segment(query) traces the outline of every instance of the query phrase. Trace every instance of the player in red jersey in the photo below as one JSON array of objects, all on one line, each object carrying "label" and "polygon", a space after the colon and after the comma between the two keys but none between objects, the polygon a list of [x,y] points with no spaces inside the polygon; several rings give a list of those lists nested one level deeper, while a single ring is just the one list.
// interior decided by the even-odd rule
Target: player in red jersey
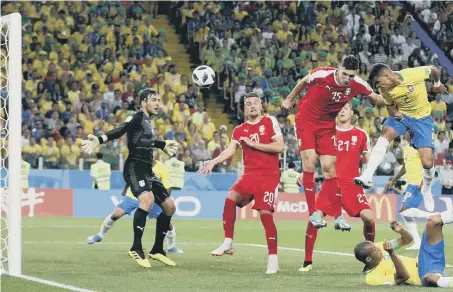
[{"label": "player in red jersey", "polygon": [[[317,234],[317,229],[328,225],[323,218],[326,213],[323,208],[338,188],[335,170],[336,150],[334,145],[335,133],[335,120],[337,115],[346,103],[356,96],[362,94],[368,96],[375,103],[383,103],[382,97],[374,93],[368,84],[362,79],[356,75],[359,68],[359,60],[353,56],[346,56],[338,69],[329,67],[322,67],[314,70],[302,79],[283,102],[281,107],[287,110],[292,108],[294,99],[304,88],[308,88],[306,94],[299,102],[295,120],[295,129],[299,144],[299,149],[303,167],[303,177],[302,181],[310,215],[310,221],[307,226],[305,247],[306,251],[306,261],[304,265],[307,269],[300,268],[300,271],[311,270],[311,258],[307,256],[312,253]],[[314,176],[315,166],[319,157],[325,179],[315,202],[315,189]],[[320,210],[322,213],[314,212]],[[343,220],[340,216],[339,220]]]},{"label": "player in red jersey", "polygon": [[215,165],[224,161],[233,156],[238,147],[243,147],[244,173],[230,189],[225,202],[223,216],[223,224],[225,235],[224,243],[210,253],[214,256],[230,255],[234,254],[233,241],[234,225],[236,217],[236,207],[243,207],[254,200],[254,204],[252,208],[259,211],[262,224],[265,230],[269,256],[266,274],[274,274],[278,272],[277,247],[277,231],[274,223],[273,216],[280,176],[279,161],[279,155],[284,149],[284,143],[281,130],[275,117],[262,115],[262,107],[261,100],[257,94],[249,93],[245,96],[244,105],[246,121],[234,129],[229,147],[225,150],[215,159],[205,162],[198,172],[202,174],[209,174]]}]

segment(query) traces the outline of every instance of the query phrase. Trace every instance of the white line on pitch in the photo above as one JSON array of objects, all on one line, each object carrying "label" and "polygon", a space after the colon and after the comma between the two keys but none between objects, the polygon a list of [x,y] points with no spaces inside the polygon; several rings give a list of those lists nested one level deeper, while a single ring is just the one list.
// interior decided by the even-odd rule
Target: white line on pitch
[{"label": "white line on pitch", "polygon": [[90,290],[73,286],[60,283],[43,279],[38,278],[30,276],[22,275],[18,276],[12,276],[15,277],[20,278],[26,280],[36,282],[50,286],[52,286],[64,289],[71,291],[80,292],[95,292],[94,290]]},{"label": "white line on pitch", "polygon": [[[40,241],[24,241],[23,244],[70,244],[87,245],[87,242],[62,242]],[[343,256],[354,257],[354,255],[352,254],[340,252],[326,251],[318,250],[314,250],[314,253]],[[217,244],[217,242],[178,242],[178,245],[198,245],[200,246]],[[259,244],[241,243],[235,243],[236,246],[247,246],[252,247],[267,248],[267,246]],[[293,251],[300,252],[305,252],[305,249],[298,248],[282,247],[278,247],[279,250]],[[108,244],[109,245],[130,245],[130,242],[119,242],[102,242],[102,245]],[[446,267],[453,268],[453,265],[446,264]]]}]

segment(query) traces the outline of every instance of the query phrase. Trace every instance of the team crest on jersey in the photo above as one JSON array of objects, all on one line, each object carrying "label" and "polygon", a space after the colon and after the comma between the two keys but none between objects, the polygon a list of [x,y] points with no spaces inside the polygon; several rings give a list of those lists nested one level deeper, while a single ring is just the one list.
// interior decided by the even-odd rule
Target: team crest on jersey
[{"label": "team crest on jersey", "polygon": [[407,87],[409,91],[409,92],[413,92],[414,91],[414,87],[411,85],[407,85]]},{"label": "team crest on jersey", "polygon": [[351,88],[347,88],[345,92],[345,95],[349,95],[351,92]]},{"label": "team crest on jersey", "polygon": [[264,135],[265,127],[264,125],[260,125],[259,129],[260,135]]},{"label": "team crest on jersey", "polygon": [[358,139],[357,136],[352,136],[352,140],[350,141],[352,141],[352,145],[355,145],[356,144]]}]

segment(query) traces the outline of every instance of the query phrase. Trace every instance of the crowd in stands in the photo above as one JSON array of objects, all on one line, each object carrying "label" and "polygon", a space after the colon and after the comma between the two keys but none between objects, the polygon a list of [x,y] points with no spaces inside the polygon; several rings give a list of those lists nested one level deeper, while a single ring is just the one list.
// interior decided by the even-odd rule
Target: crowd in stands
[{"label": "crowd in stands", "polygon": [[[39,166],[40,157],[44,168],[80,169],[81,157],[84,169],[89,169],[90,164],[96,161],[95,154],[88,156],[80,148],[81,141],[89,134],[99,135],[108,131],[122,123],[138,109],[137,93],[143,88],[154,87],[159,91],[163,104],[159,114],[153,120],[160,139],[176,139],[181,145],[178,158],[186,163],[186,171],[196,170],[200,162],[211,158],[225,148],[226,126],[216,129],[202,103],[198,88],[189,82],[190,77],[179,74],[167,51],[167,32],[153,27],[153,19],[157,16],[158,2],[97,1],[23,2],[2,2],[1,10],[3,15],[15,12],[21,12],[23,25],[23,71],[22,148],[23,158],[35,168]],[[126,136],[119,140],[106,143],[97,150],[103,153],[104,160],[112,165],[112,169],[118,169],[121,157],[127,158]],[[228,170],[231,163],[224,165],[223,169]],[[2,86],[2,96],[7,94]]]},{"label": "crowd in stands", "polygon": [[[394,70],[433,64],[441,70],[441,80],[448,88],[449,92],[443,95],[431,93],[432,80],[427,80],[426,84],[433,109],[432,114],[435,119],[436,147],[435,152],[437,164],[443,164],[446,156],[453,147],[449,143],[453,136],[450,122],[453,118],[453,79],[439,61],[437,55],[421,43],[411,25],[414,20],[410,13],[396,2],[352,1],[299,1],[285,2],[269,1],[247,2],[237,1],[233,2],[188,2],[174,4],[180,12],[173,16],[175,24],[184,37],[195,61],[212,66],[218,73],[218,87],[226,103],[224,110],[233,120],[242,118],[242,98],[246,91],[254,91],[261,96],[268,114],[277,116],[287,142],[286,161],[300,163],[293,127],[294,114],[286,117],[280,115],[280,105],[298,80],[315,68],[323,66],[337,66],[346,55],[355,55],[360,61],[359,76],[366,80],[374,63],[386,63]],[[357,127],[364,129],[374,144],[381,132],[383,122],[389,115],[385,107],[373,106],[366,97],[356,97],[353,102],[356,113],[355,122]],[[453,14],[443,18],[441,28],[436,34],[444,42],[451,40]],[[396,147],[390,154],[387,170],[393,170],[396,163],[402,159],[401,152]],[[426,10],[431,11],[429,1],[415,1],[423,5],[421,14],[437,28],[439,24],[432,16],[428,16]],[[449,10],[453,5],[447,4]]]}]

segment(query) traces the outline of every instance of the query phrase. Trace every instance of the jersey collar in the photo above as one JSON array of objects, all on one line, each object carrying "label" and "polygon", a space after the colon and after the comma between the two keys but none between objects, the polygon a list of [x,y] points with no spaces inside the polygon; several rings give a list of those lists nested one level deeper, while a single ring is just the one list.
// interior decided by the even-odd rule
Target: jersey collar
[{"label": "jersey collar", "polygon": [[351,130],[355,127],[353,126],[349,127],[351,128],[346,129],[342,129],[338,127],[336,127],[336,129],[337,131],[346,132]]},{"label": "jersey collar", "polygon": [[246,121],[246,123],[253,125],[257,124],[261,121],[264,116],[260,116],[262,117],[257,121],[253,123],[249,121]]}]

